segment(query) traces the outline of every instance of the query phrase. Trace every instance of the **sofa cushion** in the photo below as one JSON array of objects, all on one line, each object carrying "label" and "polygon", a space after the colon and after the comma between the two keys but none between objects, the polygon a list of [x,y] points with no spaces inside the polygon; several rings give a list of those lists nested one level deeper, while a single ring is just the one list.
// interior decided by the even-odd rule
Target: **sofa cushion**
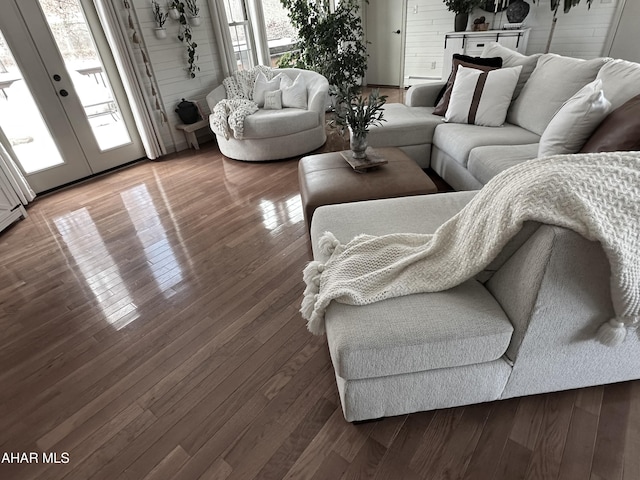
[{"label": "sofa cushion", "polygon": [[612,110],[619,108],[626,102],[640,93],[640,64],[619,59],[608,61],[598,72],[597,78],[602,80],[605,97],[611,102]]},{"label": "sofa cushion", "polygon": [[605,118],[582,148],[581,152],[585,153],[594,152],[627,151],[633,151],[640,150],[640,95],[637,95],[620,107],[615,110]]},{"label": "sofa cushion", "polygon": [[354,306],[332,302],[326,313],[326,333],[333,365],[338,375],[345,379],[371,378],[488,362],[501,358],[509,344],[513,328],[500,306],[487,290],[477,280],[470,280],[447,291],[411,295],[387,300],[364,306]]},{"label": "sofa cushion", "polygon": [[518,82],[513,95],[514,100],[518,97],[521,91],[537,64],[538,59],[542,54],[534,54],[530,56],[526,56],[520,53],[510,49],[496,42],[489,42],[484,48],[481,54],[482,58],[501,57],[503,61],[502,68],[522,66],[522,70],[519,77]]},{"label": "sofa cushion", "polygon": [[383,113],[385,121],[379,126],[371,126],[368,137],[368,144],[373,147],[392,146],[401,146],[431,144],[436,126],[442,123],[442,117],[433,115],[433,107],[409,107],[403,104],[395,103],[384,104]]},{"label": "sofa cushion", "polygon": [[491,58],[471,57],[458,54],[453,54],[452,69],[446,84],[436,98],[436,104],[434,114],[443,116],[446,112],[457,72],[458,66],[461,65],[468,68],[475,68],[484,71],[488,71],[502,67],[502,61],[501,57]]},{"label": "sofa cushion", "polygon": [[594,80],[600,69],[609,59],[601,58],[585,60],[553,54],[543,54],[538,60],[537,65],[518,97],[512,104],[507,117],[509,122],[541,135],[554,115],[567,100],[588,83]]},{"label": "sofa cushion", "polygon": [[479,181],[484,185],[497,175],[508,168],[523,162],[537,157],[538,151],[538,143],[523,145],[504,145],[476,147],[469,153],[468,168],[469,172]]},{"label": "sofa cushion", "polygon": [[538,156],[541,157],[562,154],[572,154],[577,153],[610,110],[611,104],[604,96],[601,79],[597,79],[585,86],[566,102],[552,119],[540,138]]},{"label": "sofa cushion", "polygon": [[260,109],[255,113],[246,117],[244,123],[244,139],[269,138],[292,134],[311,129],[319,125],[319,121],[317,112],[292,108],[285,108],[281,110],[268,110]]},{"label": "sofa cushion", "polygon": [[501,126],[504,122],[522,66],[494,70],[487,72],[460,66],[454,83],[445,117],[445,122],[465,123],[488,126]]},{"label": "sofa cushion", "polygon": [[518,126],[507,123],[500,127],[489,127],[461,124],[445,124],[439,125],[434,134],[433,143],[441,150],[465,167],[467,166],[469,154],[476,147],[490,145],[520,145],[538,143],[540,137],[536,134]]}]

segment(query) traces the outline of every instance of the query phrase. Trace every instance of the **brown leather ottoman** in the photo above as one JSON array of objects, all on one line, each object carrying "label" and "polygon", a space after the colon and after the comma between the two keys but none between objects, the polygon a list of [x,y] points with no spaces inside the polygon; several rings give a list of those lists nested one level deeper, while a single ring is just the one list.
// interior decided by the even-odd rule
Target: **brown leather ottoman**
[{"label": "brown leather ottoman", "polygon": [[324,205],[434,193],[438,190],[432,181],[414,161],[398,148],[390,147],[388,148],[376,148],[377,152],[387,159],[388,163],[362,173],[355,172],[338,152],[306,156],[299,161],[298,175],[304,218],[309,230],[313,213],[317,207]]}]

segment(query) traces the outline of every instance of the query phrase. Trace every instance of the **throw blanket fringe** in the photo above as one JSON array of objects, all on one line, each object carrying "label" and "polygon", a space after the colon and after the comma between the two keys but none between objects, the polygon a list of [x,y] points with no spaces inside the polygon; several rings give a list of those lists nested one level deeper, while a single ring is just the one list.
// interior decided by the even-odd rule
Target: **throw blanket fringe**
[{"label": "throw blanket fringe", "polygon": [[616,316],[601,326],[595,338],[607,345],[618,345],[625,340],[628,327],[637,323],[640,316],[640,152],[615,152],[609,153],[562,155],[528,161],[504,171],[485,185],[466,207],[430,235],[401,233],[382,236],[359,235],[344,246],[328,231],[318,240],[321,251],[331,255],[326,263],[315,261],[309,263],[302,274],[306,287],[300,313],[308,322],[308,330],[315,334],[324,334],[324,314],[331,301],[354,305],[364,305],[390,298],[417,293],[441,291],[451,288],[473,277],[487,267],[507,243],[521,228],[526,220],[569,228],[589,240],[600,242],[610,263],[612,302]]},{"label": "throw blanket fringe", "polygon": [[244,135],[244,119],[258,110],[258,106],[253,100],[253,91],[256,78],[261,72],[270,80],[275,74],[272,68],[259,65],[245,71],[238,71],[223,80],[227,98],[220,101],[214,106],[210,122],[212,130],[215,134],[223,136],[227,140],[232,136],[237,139],[242,139]]}]

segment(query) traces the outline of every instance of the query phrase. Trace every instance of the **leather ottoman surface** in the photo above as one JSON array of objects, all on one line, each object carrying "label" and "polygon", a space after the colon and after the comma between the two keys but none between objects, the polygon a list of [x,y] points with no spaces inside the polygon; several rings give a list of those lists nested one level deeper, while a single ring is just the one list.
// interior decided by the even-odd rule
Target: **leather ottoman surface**
[{"label": "leather ottoman surface", "polygon": [[388,163],[361,173],[354,171],[339,152],[306,156],[299,161],[298,176],[304,217],[309,229],[313,213],[319,206],[333,204],[387,198],[435,193],[437,188],[427,174],[410,158],[398,148],[376,148],[376,152],[382,155]]}]

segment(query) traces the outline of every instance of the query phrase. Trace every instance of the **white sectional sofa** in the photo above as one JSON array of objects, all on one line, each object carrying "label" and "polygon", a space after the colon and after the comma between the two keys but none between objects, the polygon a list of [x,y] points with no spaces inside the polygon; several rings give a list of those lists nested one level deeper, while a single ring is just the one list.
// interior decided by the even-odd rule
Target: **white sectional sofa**
[{"label": "white sectional sofa", "polygon": [[503,57],[503,67],[523,66],[519,83],[507,114],[507,120],[501,128],[455,123],[445,123],[442,116],[433,115],[436,97],[445,83],[424,84],[411,87],[406,94],[406,104],[386,104],[384,116],[388,120],[380,126],[371,128],[369,143],[372,147],[393,146],[400,147],[423,168],[430,167],[456,190],[474,190],[480,188],[501,171],[517,163],[537,157],[540,139],[558,110],[583,87],[597,78],[601,79],[605,97],[611,103],[610,112],[640,93],[640,65],[632,62],[602,58],[585,60],[551,54],[525,56],[492,42],[485,47],[481,57]]},{"label": "white sectional sofa", "polygon": [[[599,326],[613,316],[609,263],[601,245],[562,227],[528,222],[483,273],[447,291],[400,296],[361,307],[331,302],[325,314],[326,335],[345,418],[356,421],[640,378],[640,343],[636,333],[628,335],[624,343],[612,349],[593,340]],[[581,60],[551,55],[524,57],[492,44],[486,51],[486,55],[503,55],[509,64],[529,65],[525,72],[530,74],[510,108],[505,126],[491,127],[443,122],[443,118],[432,114],[440,85],[421,85],[408,89],[406,103],[385,105],[386,123],[371,130],[370,145],[400,147],[422,167],[433,167],[455,190],[477,190],[506,168],[538,156],[539,141],[558,109],[586,84],[600,77],[612,111],[640,93],[640,64],[610,59]],[[314,259],[324,264],[329,256],[318,246],[322,232],[331,231],[343,245],[359,234],[432,233],[457,213],[477,194],[472,191],[446,193],[323,206],[315,210],[310,231]],[[640,137],[635,130],[627,133],[638,146]],[[638,96],[634,112],[636,119],[640,101]]]}]

